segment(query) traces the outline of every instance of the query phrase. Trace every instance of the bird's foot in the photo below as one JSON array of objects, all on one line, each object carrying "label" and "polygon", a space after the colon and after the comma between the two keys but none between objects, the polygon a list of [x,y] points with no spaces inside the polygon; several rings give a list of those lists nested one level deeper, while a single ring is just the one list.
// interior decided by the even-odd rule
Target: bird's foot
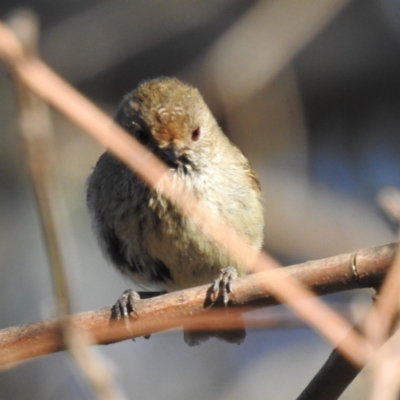
[{"label": "bird's foot", "polygon": [[[133,313],[137,318],[136,305],[137,301],[141,299],[141,297],[139,293],[131,289],[124,292],[120,297],[116,303],[111,310],[111,315],[112,319],[117,320],[123,319],[125,323],[125,326],[128,332],[133,336],[133,333],[130,328],[130,322],[129,320]],[[145,340],[150,338],[150,334],[144,336]],[[132,336],[132,340],[135,341],[135,340]]]},{"label": "bird's foot", "polygon": [[129,289],[124,292],[120,297],[116,303],[112,308],[112,318],[116,319],[118,320],[122,318],[127,319],[131,316],[131,313],[135,313],[137,317],[136,309],[135,305],[138,300],[140,300],[140,296],[139,293],[133,290]]},{"label": "bird's foot", "polygon": [[212,288],[213,295],[216,300],[218,296],[222,296],[222,299],[225,306],[227,306],[229,301],[229,295],[233,289],[233,284],[234,280],[238,277],[238,273],[236,267],[229,266],[229,267],[222,269],[219,278],[215,279]]},{"label": "bird's foot", "polygon": [[[231,343],[240,344],[244,341],[246,334],[244,321],[242,315],[231,315],[231,319],[230,322],[233,326],[232,330],[227,329],[226,321],[222,320],[220,330],[217,325],[210,329],[204,329],[201,331],[194,331],[189,328],[184,326],[184,341],[190,346],[196,346],[212,337]],[[215,304],[218,299],[222,299],[226,313],[229,313],[229,309],[227,308],[230,298],[229,294],[233,291],[233,281],[238,277],[238,273],[235,267],[230,266],[221,270],[220,275],[214,282],[208,291],[209,297],[206,302],[206,308],[219,305]]]}]

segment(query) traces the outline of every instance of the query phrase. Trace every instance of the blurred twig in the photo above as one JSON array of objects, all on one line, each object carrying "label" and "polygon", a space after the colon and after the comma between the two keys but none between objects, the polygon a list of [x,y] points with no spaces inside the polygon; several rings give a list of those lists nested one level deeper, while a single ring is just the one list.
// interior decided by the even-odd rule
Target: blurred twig
[{"label": "blurred twig", "polygon": [[[365,323],[365,329],[368,336],[378,345],[382,345],[388,336],[389,337],[398,317],[400,294],[400,252],[398,251],[394,259],[392,267],[381,287],[374,306],[370,314]],[[391,187],[387,187],[382,190],[378,196],[378,200],[381,206],[392,219],[400,226],[400,193],[398,189]]]},{"label": "blurred twig", "polygon": [[399,373],[400,367],[400,331],[398,325],[394,334],[380,349],[376,356],[367,366],[370,371],[372,381],[372,385],[369,398],[371,400],[397,400],[400,387]]},{"label": "blurred twig", "polygon": [[[63,244],[67,242],[64,233],[66,229],[66,221],[62,199],[57,183],[55,158],[52,133],[52,126],[48,106],[25,86],[16,73],[15,77],[19,91],[20,105],[20,126],[37,202],[51,269],[57,304],[56,332],[60,342],[66,347],[93,387],[99,399],[106,400],[112,400],[117,399],[112,387],[112,380],[109,372],[99,360],[95,360],[84,344],[90,339],[85,339],[71,328],[69,317],[71,311],[66,269],[63,254]],[[39,32],[39,25],[36,15],[27,9],[23,9],[13,14],[9,20],[9,24],[20,38],[24,46],[24,52],[27,57],[34,57],[36,52],[36,45]]]},{"label": "blurred twig", "polygon": [[[26,151],[27,159],[40,216],[52,274],[58,309],[57,314],[61,316],[70,314],[70,301],[65,268],[62,252],[62,243],[66,241],[63,236],[65,220],[62,215],[63,207],[55,173],[55,157],[53,144],[52,125],[49,108],[45,103],[27,88],[17,75],[15,75],[20,103],[20,128]],[[9,24],[24,44],[24,51],[30,57],[34,57],[36,53],[36,44],[38,35],[39,25],[35,14],[26,9],[14,13],[8,20]]]},{"label": "blurred twig", "polygon": [[[393,334],[393,331],[399,330],[399,312],[400,290],[400,251],[398,250],[390,270],[380,289],[374,305],[365,323],[365,330],[368,337],[377,346],[382,347],[378,355],[371,364],[372,374],[372,381],[371,400],[394,400],[398,398],[398,394],[400,387],[400,381],[398,375],[400,364],[400,357],[399,350],[400,344],[399,339],[392,338],[386,343],[387,338]],[[381,190],[378,196],[378,200],[381,206],[390,217],[400,226],[400,193],[398,189],[393,187],[388,187]]]},{"label": "blurred twig", "polygon": [[[277,301],[266,288],[265,281],[276,282],[278,275],[289,276],[320,295],[352,289],[379,285],[392,262],[397,248],[397,243],[371,249],[362,249],[357,252],[357,276],[353,272],[353,254],[346,254],[296,265],[275,271],[253,274],[236,280],[231,306],[239,307],[238,312],[246,311],[250,308],[276,305]],[[141,336],[182,325],[191,322],[193,329],[205,329],[216,323],[220,326],[222,318],[227,318],[226,328],[230,329],[229,319],[231,315],[226,315],[225,310],[205,310],[204,298],[208,298],[209,286],[203,286],[176,292],[150,299],[138,301],[137,313],[140,317],[132,321],[128,332],[124,323],[110,325],[111,307],[96,311],[83,313],[72,316],[70,321],[74,329],[90,333],[92,344],[106,344],[134,337]],[[63,348],[56,333],[56,322],[52,320],[0,330],[0,366],[4,367],[12,363],[57,351]],[[229,310],[235,316],[235,308]]]},{"label": "blurred twig", "polygon": [[394,221],[400,226],[400,190],[397,188],[388,186],[380,190],[376,199],[378,204],[390,219]]},{"label": "blurred twig", "polygon": [[234,109],[244,103],[275,77],[324,26],[347,4],[349,0],[322,1],[318,0],[264,0],[256,3],[227,34],[222,37],[217,43],[210,54],[207,66],[207,74],[211,76],[223,99],[225,107],[229,110]]},{"label": "blurred twig", "polygon": [[[351,363],[336,350],[333,350],[328,359],[298,398],[296,400],[313,400],[317,399],[332,400],[337,400],[361,370],[362,368]],[[399,379],[398,374],[400,366],[400,362],[399,347],[400,343],[399,330],[396,330],[394,337],[389,339],[377,352],[370,363],[366,366],[373,369],[373,383],[371,393],[371,400],[394,400],[398,399],[397,395],[399,388]]]},{"label": "blurred twig", "polygon": [[[400,285],[400,253],[397,249],[394,255],[391,267],[382,284],[377,287],[379,293],[374,304],[362,323],[358,324],[357,329],[365,331],[366,335],[374,342],[377,348],[381,347],[392,333],[398,316]],[[335,400],[339,397],[361,370],[361,366],[355,366],[334,349],[326,362],[298,398],[298,400],[318,399]],[[383,399],[382,387],[390,387],[391,389],[388,399],[396,394],[399,386],[397,375],[393,376],[389,371],[393,369],[399,370],[396,366],[400,365],[399,357],[393,340],[390,340],[391,345],[385,344],[371,364],[373,371],[372,399]],[[388,216],[400,224],[400,197],[398,189],[389,187],[382,190],[378,196],[378,202]]]}]

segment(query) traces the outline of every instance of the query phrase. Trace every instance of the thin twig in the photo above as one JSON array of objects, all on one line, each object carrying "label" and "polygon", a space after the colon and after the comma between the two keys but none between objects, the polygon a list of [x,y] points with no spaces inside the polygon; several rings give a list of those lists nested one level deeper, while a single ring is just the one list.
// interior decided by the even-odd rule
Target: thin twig
[{"label": "thin twig", "polygon": [[361,366],[356,366],[348,361],[345,357],[334,349],[325,363],[296,400],[313,400],[317,399],[330,400],[337,400],[340,396],[361,370]]},{"label": "thin twig", "polygon": [[[27,158],[37,203],[51,270],[56,297],[57,307],[57,313],[56,326],[60,342],[66,347],[86,377],[92,385],[99,399],[104,400],[113,400],[118,399],[114,392],[111,374],[103,364],[92,355],[84,344],[91,339],[82,337],[71,328],[69,317],[71,312],[69,291],[67,281],[66,265],[63,255],[67,241],[64,234],[66,230],[67,221],[60,191],[57,183],[55,158],[53,142],[52,127],[48,106],[25,86],[17,74],[15,75],[20,101],[20,123],[22,136],[24,140]],[[25,44],[24,53],[29,57],[34,57],[36,52],[36,46],[39,30],[39,24],[36,15],[29,10],[24,9],[14,13],[8,21]]]},{"label": "thin twig", "polygon": [[[376,286],[381,282],[392,262],[398,245],[392,244],[372,249],[358,250],[358,276],[354,275],[352,268],[353,254],[346,254],[296,265],[275,271],[253,274],[236,280],[232,300],[232,306],[239,307],[239,313],[249,308],[270,306],[278,303],[266,289],[265,281],[275,281],[277,275],[290,276],[319,295],[357,288]],[[209,305],[203,301],[208,297],[210,287],[206,285],[140,301],[137,305],[138,318],[133,320],[128,333],[124,324],[110,324],[111,307],[107,307],[101,310],[76,314],[69,319],[74,329],[90,333],[92,344],[106,344],[126,339],[132,336],[142,336],[183,325],[191,321],[194,329],[203,328],[205,323],[209,329],[215,321],[220,325],[225,313],[217,309],[214,322],[212,312],[204,312]],[[0,330],[0,366],[4,367],[8,365],[63,349],[56,330],[56,321],[51,320]],[[231,329],[228,313],[226,328]],[[232,309],[233,317],[236,310]]]}]

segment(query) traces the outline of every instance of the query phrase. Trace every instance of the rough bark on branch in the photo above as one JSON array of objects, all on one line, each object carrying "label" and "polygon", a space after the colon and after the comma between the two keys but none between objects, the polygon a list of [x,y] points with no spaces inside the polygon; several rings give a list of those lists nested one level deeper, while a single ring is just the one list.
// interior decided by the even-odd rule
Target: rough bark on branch
[{"label": "rough bark on branch", "polygon": [[[278,304],[269,294],[262,283],[264,279],[272,280],[278,274],[288,274],[318,295],[323,295],[358,288],[375,287],[380,284],[393,261],[397,248],[397,243],[387,245],[370,249],[361,249],[354,253],[345,254],[295,265],[274,271],[254,274],[236,280],[231,302],[233,308],[228,314],[234,315],[236,309],[241,311],[257,307],[264,307]],[[213,323],[213,313],[204,312],[210,306],[209,299],[210,286],[203,286],[172,293],[138,302],[137,311],[138,318],[134,318],[128,331],[123,323],[110,323],[110,307],[95,311],[85,312],[70,316],[70,323],[72,328],[90,335],[92,344],[107,344],[168,329],[189,323],[195,328],[206,324],[208,329]],[[4,366],[31,358],[62,350],[60,336],[56,320],[49,320],[0,330],[0,366]],[[216,313],[215,321],[220,329],[221,313]]]}]

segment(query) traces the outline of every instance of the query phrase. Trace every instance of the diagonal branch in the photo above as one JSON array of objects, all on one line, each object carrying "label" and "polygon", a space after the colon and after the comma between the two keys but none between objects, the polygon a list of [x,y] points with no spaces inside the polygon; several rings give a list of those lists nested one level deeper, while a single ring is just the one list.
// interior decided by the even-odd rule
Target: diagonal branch
[{"label": "diagonal branch", "polygon": [[355,378],[361,370],[362,366],[357,366],[351,363],[335,348],[329,356],[327,360],[318,372],[299,396],[296,400],[310,400],[314,399],[337,400],[348,386]]},{"label": "diagonal branch", "polygon": [[[300,284],[321,295],[359,288],[374,287],[379,285],[393,262],[398,245],[395,243],[371,249],[362,249],[357,252],[356,262],[354,262],[354,252],[300,264],[274,271],[253,274],[236,280],[231,302],[233,307],[229,312],[212,308],[213,312],[204,312],[210,306],[205,299],[209,298],[209,286],[203,286],[172,293],[138,302],[137,309],[138,318],[133,318],[128,332],[124,324],[110,323],[110,306],[100,310],[81,313],[71,316],[71,323],[75,329],[89,333],[92,339],[92,344],[107,344],[172,328],[189,323],[193,329],[208,329],[214,324],[221,325],[221,318],[226,318],[226,329],[233,328],[229,321],[237,313],[260,307],[265,307],[277,304],[276,300],[266,291],[265,280],[272,281],[282,274],[296,279]],[[58,332],[56,319],[0,330],[0,366],[5,367],[10,364],[58,351],[63,349]]]}]

